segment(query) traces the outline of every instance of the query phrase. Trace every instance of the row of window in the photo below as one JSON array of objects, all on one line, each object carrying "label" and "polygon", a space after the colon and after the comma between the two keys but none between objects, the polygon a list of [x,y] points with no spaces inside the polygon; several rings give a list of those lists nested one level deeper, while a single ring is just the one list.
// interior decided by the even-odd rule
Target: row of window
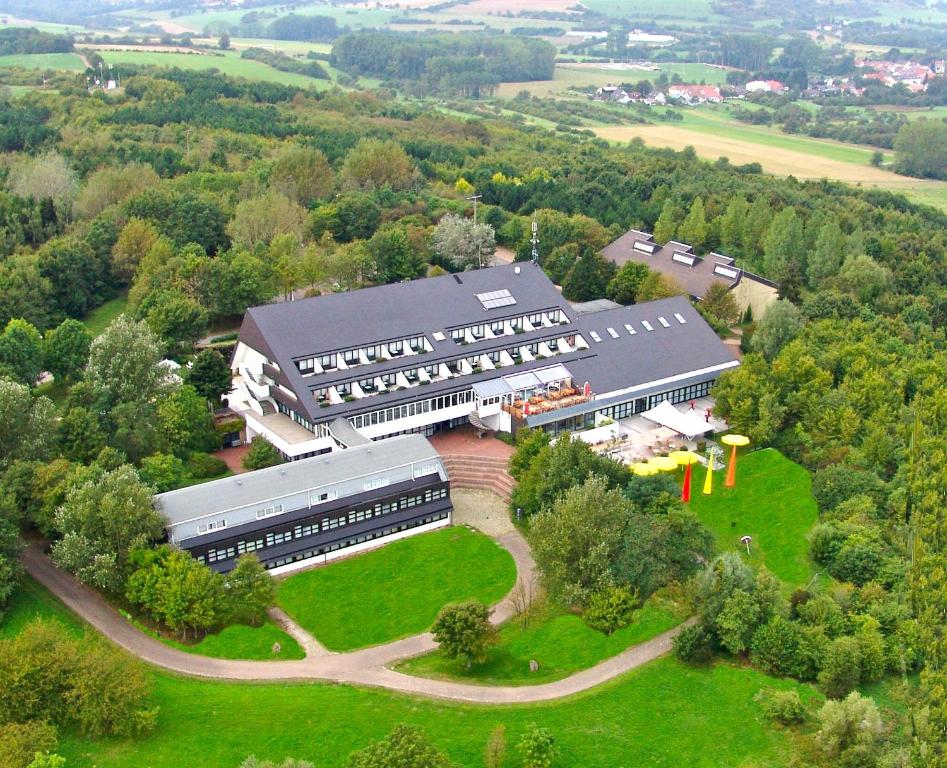
[{"label": "row of window", "polygon": [[659,404],[666,399],[670,400],[673,405],[707,396],[714,382],[707,381],[684,387],[660,394],[650,396],[648,400],[648,407],[649,409]]},{"label": "row of window", "polygon": [[[271,532],[260,538],[238,541],[236,545],[218,549],[212,548],[207,551],[206,562],[212,563],[233,558],[237,555],[256,551],[266,547],[276,546],[292,540],[305,538],[326,531],[396,512],[400,509],[407,509],[447,497],[447,488],[428,489],[422,494],[404,496],[391,502],[377,503],[365,509],[351,511],[337,516],[324,518],[320,521],[298,525],[290,530],[279,532]],[[197,558],[200,562],[205,562],[204,555]]]},{"label": "row of window", "polygon": [[355,416],[349,419],[354,429],[359,429],[396,420],[473,402],[475,396],[471,389],[460,392],[410,403]]},{"label": "row of window", "polygon": [[396,357],[405,353],[406,347],[415,352],[426,351],[428,346],[424,336],[416,336],[405,339],[401,339],[382,344],[378,344],[345,350],[338,353],[330,353],[297,361],[296,366],[303,375],[314,373],[317,361],[322,370],[332,370],[337,368],[340,360],[348,367],[353,367],[362,364],[362,354],[370,363],[382,357],[383,353]]},{"label": "row of window", "polygon": [[481,323],[450,329],[451,338],[458,343],[464,341],[467,331],[476,340],[482,340],[486,335],[486,329],[488,325],[493,336],[506,335],[508,325],[514,333],[525,331],[524,320],[528,321],[534,329],[542,327],[544,317],[554,324],[568,320],[559,309],[547,311],[529,314],[501,320],[497,320],[490,323]]},{"label": "row of window", "polygon": [[363,543],[448,518],[449,512],[439,512],[424,518],[381,530],[368,533],[343,542],[338,542],[323,548],[304,551],[266,564],[266,568],[276,568],[290,563],[302,561]]}]

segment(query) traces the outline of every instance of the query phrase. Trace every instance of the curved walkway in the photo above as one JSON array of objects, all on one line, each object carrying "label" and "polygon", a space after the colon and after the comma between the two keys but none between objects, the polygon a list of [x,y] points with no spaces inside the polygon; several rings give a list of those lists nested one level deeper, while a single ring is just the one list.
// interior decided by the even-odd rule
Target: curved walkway
[{"label": "curved walkway", "polygon": [[[672,639],[682,627],[677,627],[589,668],[557,681],[540,685],[495,687],[436,680],[407,675],[388,668],[394,662],[433,650],[438,646],[429,632],[382,645],[344,653],[334,653],[326,650],[309,634],[278,608],[270,615],[307,650],[307,658],[296,661],[248,661],[219,659],[191,654],[173,648],[142,632],[124,618],[98,593],[55,566],[36,544],[23,551],[22,560],[28,573],[57,597],[71,610],[115,643],[146,662],[181,674],[218,679],[247,681],[318,680],[378,687],[409,694],[485,704],[523,703],[553,700],[585,691],[666,654],[671,648]],[[513,555],[520,577],[535,582],[535,567],[526,540],[512,528],[494,538]],[[494,610],[491,621],[498,624],[515,614],[512,591]]]}]

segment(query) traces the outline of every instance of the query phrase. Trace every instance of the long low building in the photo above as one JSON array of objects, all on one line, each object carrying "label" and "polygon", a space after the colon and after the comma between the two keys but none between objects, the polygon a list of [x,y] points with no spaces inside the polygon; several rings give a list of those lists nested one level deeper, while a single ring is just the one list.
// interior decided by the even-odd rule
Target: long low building
[{"label": "long low building", "polygon": [[438,453],[422,435],[407,435],[317,457],[306,459],[156,495],[156,508],[166,517],[168,541],[219,572],[229,571],[241,554],[254,553],[276,574],[317,564],[414,534],[450,524],[452,508],[447,473]]},{"label": "long low building", "polygon": [[555,433],[580,430],[647,410],[665,399],[678,403],[705,395],[720,374],[739,362],[684,296],[592,312],[573,310],[538,265],[526,262],[252,308],[244,318],[233,359],[234,387],[227,403],[245,417],[249,436],[263,435],[289,460],[301,459],[405,433],[429,434],[469,422],[490,429],[513,432],[526,425]]}]

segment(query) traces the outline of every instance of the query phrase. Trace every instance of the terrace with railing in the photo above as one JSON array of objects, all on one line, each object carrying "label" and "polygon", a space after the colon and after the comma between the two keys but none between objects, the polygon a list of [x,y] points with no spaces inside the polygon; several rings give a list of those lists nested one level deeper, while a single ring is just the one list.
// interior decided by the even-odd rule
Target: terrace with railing
[{"label": "terrace with railing", "polygon": [[558,390],[553,390],[541,395],[534,395],[527,400],[515,400],[510,404],[504,403],[501,408],[518,420],[522,420],[527,416],[539,414],[566,408],[593,400],[593,396],[584,394],[583,390],[570,387],[565,387]]}]

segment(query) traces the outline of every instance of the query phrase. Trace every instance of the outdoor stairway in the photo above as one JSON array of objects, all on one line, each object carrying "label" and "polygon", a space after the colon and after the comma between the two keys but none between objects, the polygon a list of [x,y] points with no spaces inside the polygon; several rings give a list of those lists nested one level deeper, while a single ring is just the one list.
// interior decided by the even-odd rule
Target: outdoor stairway
[{"label": "outdoor stairway", "polygon": [[503,458],[472,455],[468,454],[447,454],[442,457],[453,487],[465,489],[479,489],[493,492],[509,503],[515,482],[507,470],[507,459]]}]

